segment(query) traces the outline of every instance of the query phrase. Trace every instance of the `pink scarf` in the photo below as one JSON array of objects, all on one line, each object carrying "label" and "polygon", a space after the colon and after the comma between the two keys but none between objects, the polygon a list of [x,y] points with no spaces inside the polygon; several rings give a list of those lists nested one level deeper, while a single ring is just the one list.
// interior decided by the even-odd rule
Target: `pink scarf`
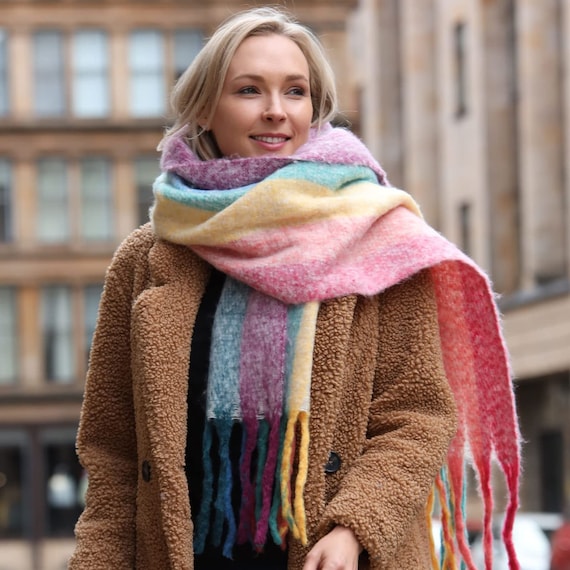
[{"label": "pink scarf", "polygon": [[475,570],[465,537],[464,497],[465,485],[465,461],[469,458],[478,476],[484,507],[484,538],[487,568],[491,568],[493,506],[491,468],[494,457],[505,476],[509,497],[504,520],[503,536],[512,570],[518,569],[511,533],[518,504],[520,461],[520,437],[516,415],[509,362],[490,282],[484,272],[468,257],[423,221],[415,204],[406,193],[387,186],[384,172],[358,139],[346,130],[327,128],[313,134],[309,142],[293,156],[199,161],[182,140],[169,141],[162,158],[163,173],[156,181],[152,223],[157,234],[164,239],[190,247],[204,259],[239,282],[288,305],[307,304],[350,294],[375,295],[425,269],[430,270],[435,288],[444,367],[457,404],[459,420],[458,431],[450,447],[447,464],[436,482],[442,508],[446,565],[455,563],[456,558],[463,559],[470,570]]}]

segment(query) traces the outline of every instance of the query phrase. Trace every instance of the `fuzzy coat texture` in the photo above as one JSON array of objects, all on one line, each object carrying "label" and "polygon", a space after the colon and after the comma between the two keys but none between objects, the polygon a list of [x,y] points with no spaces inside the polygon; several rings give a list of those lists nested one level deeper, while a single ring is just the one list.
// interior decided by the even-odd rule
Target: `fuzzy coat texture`
[{"label": "fuzzy coat texture", "polygon": [[[359,567],[374,570],[428,570],[431,566],[425,511],[426,500],[457,427],[454,400],[443,370],[436,306],[430,274],[426,270],[374,297],[351,295],[322,303],[318,317],[312,373],[309,466],[305,495],[309,545],[289,540],[289,570],[301,570],[309,548],[337,524],[351,527],[365,550]],[[192,527],[184,462],[187,424],[186,401],[193,324],[209,275],[209,265],[187,248],[156,238],[147,224],[128,237],[116,253],[107,274],[93,345],[77,444],[80,460],[90,475],[85,509],[76,527],[77,547],[68,567],[72,570],[193,570]],[[326,474],[324,467],[332,451],[340,457],[340,470]]]}]

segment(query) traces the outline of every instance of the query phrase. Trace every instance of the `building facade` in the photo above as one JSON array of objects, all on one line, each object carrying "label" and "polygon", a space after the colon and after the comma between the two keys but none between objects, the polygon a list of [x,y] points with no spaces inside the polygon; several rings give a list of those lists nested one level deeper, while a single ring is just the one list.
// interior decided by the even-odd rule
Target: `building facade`
[{"label": "building facade", "polygon": [[[75,456],[74,446],[90,344],[105,272],[115,248],[131,230],[148,220],[148,209],[152,201],[151,184],[158,171],[157,146],[169,117],[168,92],[217,24],[245,4],[236,1],[164,0],[5,0],[0,3],[0,570],[61,570],[73,547],[73,527],[82,506],[85,478]],[[312,27],[323,39],[338,75],[346,78],[350,72],[345,25],[354,2],[298,1],[292,6],[300,20]],[[348,117],[355,119],[353,82],[347,80],[340,85],[340,95]]]},{"label": "building facade", "polygon": [[[522,510],[561,512],[570,499],[570,172],[570,42],[570,3],[566,0],[377,0],[362,0],[352,22],[360,41],[351,44],[356,61],[362,62],[356,76],[361,94],[360,111],[363,138],[383,164],[393,184],[405,188],[418,199],[429,222],[468,253],[490,274],[497,293],[512,361],[523,441]],[[504,498],[498,493],[496,498],[499,508]]]},{"label": "building facade", "polygon": [[[85,479],[75,456],[74,445],[90,342],[105,272],[114,249],[133,228],[146,221],[152,198],[150,186],[159,168],[156,146],[168,121],[168,90],[215,26],[245,3],[229,0],[3,0],[0,4],[0,570],[60,570],[73,547],[72,528],[81,508]],[[524,445],[522,510],[560,512],[570,498],[570,237],[569,233],[570,95],[570,5],[569,0],[298,0],[285,3],[322,38],[336,70],[342,113],[383,164],[392,183],[414,194],[428,221],[467,252],[491,275],[505,319],[505,334],[511,353]]]}]

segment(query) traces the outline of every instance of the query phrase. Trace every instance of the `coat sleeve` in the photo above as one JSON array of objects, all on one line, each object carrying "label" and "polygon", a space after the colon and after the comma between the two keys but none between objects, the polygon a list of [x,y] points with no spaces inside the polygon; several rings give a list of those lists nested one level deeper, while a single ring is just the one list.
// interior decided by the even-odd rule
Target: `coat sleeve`
[{"label": "coat sleeve", "polygon": [[77,439],[77,450],[80,462],[88,475],[88,485],[85,508],[76,526],[76,548],[68,566],[71,570],[126,568],[135,568],[135,527],[137,472],[137,453],[131,371],[130,344],[130,315],[138,280],[144,272],[142,260],[148,247],[137,229],[118,249],[107,271],[91,352]]},{"label": "coat sleeve", "polygon": [[383,567],[392,559],[402,543],[409,542],[414,523],[424,515],[427,499],[435,478],[445,459],[448,447],[456,429],[456,412],[453,397],[444,372],[439,339],[436,304],[430,276],[427,270],[379,295],[379,344],[365,445],[361,454],[352,464],[335,495],[326,507],[320,530],[325,532],[337,524],[352,528],[376,568]]}]

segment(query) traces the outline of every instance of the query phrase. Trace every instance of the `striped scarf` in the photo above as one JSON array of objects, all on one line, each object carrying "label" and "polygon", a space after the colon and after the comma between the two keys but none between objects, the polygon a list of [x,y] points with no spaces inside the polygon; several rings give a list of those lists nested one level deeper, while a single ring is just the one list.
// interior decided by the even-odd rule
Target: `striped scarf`
[{"label": "striped scarf", "polygon": [[[440,499],[444,536],[443,568],[454,568],[462,559],[470,570],[475,570],[465,537],[465,460],[469,457],[478,476],[485,509],[484,534],[488,557],[492,549],[491,519],[493,508],[490,461],[495,457],[504,474],[509,494],[503,536],[513,569],[518,568],[512,542],[512,528],[517,507],[520,463],[519,437],[507,354],[488,277],[469,258],[424,222],[417,206],[408,194],[387,185],[384,173],[357,138],[345,130],[328,128],[312,134],[310,141],[293,156],[199,161],[180,138],[169,141],[162,156],[163,171],[154,184],[155,202],[150,215],[157,236],[188,247],[228,276],[214,319],[204,439],[204,491],[195,534],[196,551],[203,549],[208,533],[217,545],[225,532],[223,553],[230,557],[234,543],[249,541],[261,549],[269,532],[279,545],[287,533],[307,543],[303,493],[307,476],[312,356],[319,302],[349,294],[374,295],[429,267],[435,287],[444,367],[458,406],[459,428],[448,453],[448,460],[435,484]],[[237,522],[231,505],[232,469],[229,457],[230,432],[235,422],[241,422],[244,435],[239,470],[243,498]],[[216,434],[219,470],[214,475],[210,457]]]}]

